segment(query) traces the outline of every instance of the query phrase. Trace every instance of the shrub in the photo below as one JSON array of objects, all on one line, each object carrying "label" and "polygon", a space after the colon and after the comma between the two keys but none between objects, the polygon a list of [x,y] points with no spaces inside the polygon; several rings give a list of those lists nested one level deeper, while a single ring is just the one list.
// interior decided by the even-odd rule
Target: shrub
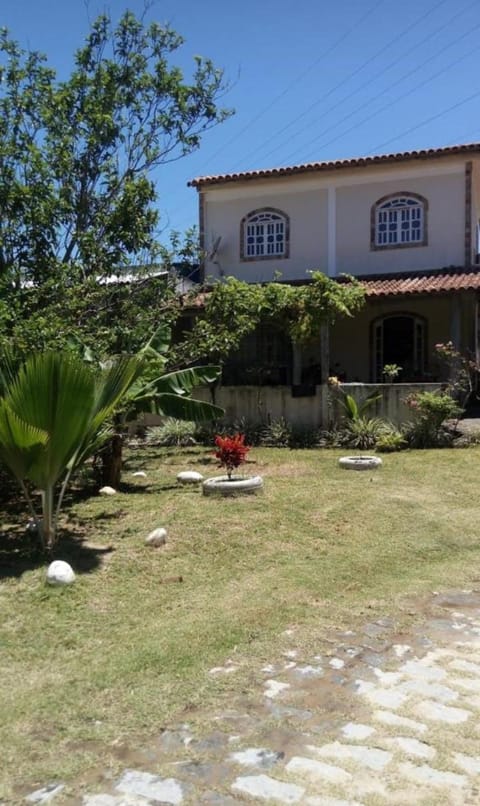
[{"label": "shrub", "polygon": [[388,427],[386,423],[380,418],[371,418],[360,416],[354,419],[346,421],[343,427],[343,432],[346,446],[361,449],[361,450],[370,449],[375,447],[379,439],[385,432]]},{"label": "shrub", "polygon": [[309,449],[319,447],[320,437],[319,430],[316,428],[304,425],[290,425],[290,434],[289,447],[293,449]]},{"label": "shrub", "polygon": [[244,444],[244,435],[238,433],[232,436],[224,436],[216,435],[215,442],[217,449],[214,456],[219,460],[219,466],[227,468],[226,469],[229,480],[233,471],[246,461],[246,455],[251,448]]},{"label": "shrub", "polygon": [[232,426],[232,430],[236,433],[243,433],[246,443],[251,446],[258,445],[261,443],[262,434],[265,427],[265,423],[261,423],[249,419],[245,417],[240,417],[233,421]]},{"label": "shrub", "polygon": [[434,392],[420,392],[409,395],[404,401],[414,414],[414,421],[406,426],[406,438],[412,447],[420,448],[439,447],[451,442],[451,437],[443,427],[446,420],[459,418],[463,410],[448,393],[439,390]]},{"label": "shrub", "polygon": [[261,445],[268,447],[289,447],[291,441],[292,433],[291,425],[283,418],[273,420],[262,428],[261,437]]},{"label": "shrub", "polygon": [[148,428],[145,440],[147,444],[151,445],[181,447],[185,447],[196,444],[196,432],[197,428],[196,424],[192,422],[179,420],[168,416],[160,426]]},{"label": "shrub", "polygon": [[385,433],[379,436],[375,446],[376,451],[381,452],[393,452],[402,450],[406,448],[408,444],[406,437],[402,432],[393,428],[391,430],[385,431]]}]

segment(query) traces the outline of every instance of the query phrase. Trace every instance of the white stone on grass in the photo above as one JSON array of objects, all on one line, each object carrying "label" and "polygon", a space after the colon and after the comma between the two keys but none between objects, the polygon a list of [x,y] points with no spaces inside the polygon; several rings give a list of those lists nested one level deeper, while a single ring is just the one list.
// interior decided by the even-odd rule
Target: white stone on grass
[{"label": "white stone on grass", "polygon": [[466,755],[462,753],[454,753],[454,758],[455,764],[459,767],[465,772],[470,775],[475,776],[480,774],[480,757],[474,757]]},{"label": "white stone on grass", "polygon": [[117,491],[113,488],[110,486],[105,486],[101,488],[100,487],[99,494],[103,496],[108,496],[115,495]]},{"label": "white stone on grass", "polygon": [[266,689],[264,695],[269,698],[274,698],[283,691],[290,688],[290,684],[270,679],[265,682]]},{"label": "white stone on grass", "polygon": [[299,666],[296,667],[295,674],[304,677],[313,677],[320,676],[324,673],[321,667],[315,667],[311,665],[306,665],[301,667]]},{"label": "white stone on grass", "polygon": [[272,766],[279,759],[279,754],[267,749],[261,748],[247,748],[247,749],[233,753],[229,756],[231,760],[243,766],[266,767]]},{"label": "white stone on grass", "polygon": [[177,474],[177,481],[182,484],[197,484],[203,481],[204,477],[202,474],[196,471],[183,471]]},{"label": "white stone on grass", "polygon": [[345,666],[345,662],[342,659],[338,658],[332,658],[329,662],[329,664],[332,668],[337,670],[341,669]]},{"label": "white stone on grass", "polygon": [[480,675],[480,665],[472,662],[458,658],[454,660],[448,665],[457,670],[466,672],[471,673],[475,675]]},{"label": "white stone on grass", "polygon": [[320,747],[311,745],[307,746],[309,751],[321,757],[330,757],[340,761],[352,761],[371,770],[378,771],[382,770],[392,759],[392,753],[376,748],[358,745],[346,745],[337,741]]},{"label": "white stone on grass", "polygon": [[370,681],[356,680],[357,689],[357,693],[366,697],[372,704],[391,709],[399,708],[407,699],[407,695],[400,691],[389,689],[381,689]]},{"label": "white stone on grass", "polygon": [[468,784],[468,780],[465,776],[454,773],[437,770],[427,765],[419,766],[407,762],[398,766],[400,773],[410,780],[419,784],[444,787],[464,787]]},{"label": "white stone on grass", "polygon": [[143,471],[137,471],[132,473],[132,477],[143,478],[147,478],[147,473]]},{"label": "white stone on grass", "polygon": [[165,528],[157,528],[150,533],[145,539],[145,544],[150,546],[157,547],[165,545],[167,538],[167,532]]},{"label": "white stone on grass", "polygon": [[419,733],[423,733],[427,731],[427,726],[420,722],[404,717],[403,717],[391,712],[382,710],[378,710],[374,712],[373,717],[378,721],[391,726],[396,727],[408,728]]},{"label": "white stone on grass", "polygon": [[450,678],[449,681],[450,685],[463,689],[465,691],[476,694],[480,694],[480,679],[468,678]]},{"label": "white stone on grass", "polygon": [[357,801],[348,800],[340,800],[336,798],[312,796],[307,798],[305,802],[305,806],[364,806]]},{"label": "white stone on grass", "polygon": [[126,770],[116,786],[117,790],[123,793],[131,795],[139,795],[148,799],[175,806],[179,806],[183,801],[183,790],[181,784],[173,778],[164,779],[146,772],[134,770]]},{"label": "white stone on grass", "polygon": [[424,701],[417,706],[416,711],[420,717],[433,721],[443,722],[449,724],[457,724],[465,722],[472,716],[471,712],[464,709],[444,705],[431,701]]},{"label": "white stone on grass", "polygon": [[289,804],[302,803],[304,798],[305,790],[303,787],[292,784],[282,782],[263,774],[255,776],[250,776],[238,777],[232,785],[232,789],[255,798]]},{"label": "white stone on grass", "polygon": [[25,801],[32,803],[36,803],[40,804],[47,803],[55,798],[64,788],[64,784],[51,784],[51,785],[44,787],[33,792],[25,797]]},{"label": "white stone on grass", "polygon": [[75,580],[75,574],[71,566],[67,562],[59,560],[51,562],[48,567],[46,575],[46,580],[48,584],[56,586],[62,586],[72,584]]},{"label": "white stone on grass", "polygon": [[415,680],[432,681],[436,681],[443,680],[446,676],[446,670],[434,665],[429,662],[429,656],[427,656],[421,660],[411,659],[398,668],[400,672],[409,676]]},{"label": "white stone on grass", "polygon": [[395,738],[385,740],[390,747],[396,747],[406,754],[419,758],[431,760],[436,756],[436,750],[429,745],[414,738],[406,737],[393,737]]},{"label": "white stone on grass", "polygon": [[442,702],[451,702],[459,698],[459,693],[446,686],[433,682],[425,681],[426,680],[410,680],[401,684],[397,689],[406,693],[438,700]]},{"label": "white stone on grass", "polygon": [[377,678],[380,684],[385,687],[396,686],[402,678],[404,676],[398,672],[385,672],[378,668],[374,668],[373,672]]},{"label": "white stone on grass", "polygon": [[288,773],[293,774],[298,774],[323,783],[344,784],[349,783],[352,779],[352,774],[339,767],[328,764],[308,758],[295,756],[288,763],[285,768]]},{"label": "white stone on grass", "polygon": [[393,649],[397,657],[401,658],[402,657],[408,652],[412,649],[409,645],[395,644],[397,645],[393,645]]},{"label": "white stone on grass", "polygon": [[98,794],[94,795],[88,795],[83,797],[83,806],[151,806],[151,801],[143,797],[135,795],[118,795],[118,796],[107,794]]},{"label": "white stone on grass", "polygon": [[342,730],[342,734],[347,738],[351,740],[362,740],[367,738],[375,732],[375,729],[369,726],[363,724],[350,722],[343,726]]}]

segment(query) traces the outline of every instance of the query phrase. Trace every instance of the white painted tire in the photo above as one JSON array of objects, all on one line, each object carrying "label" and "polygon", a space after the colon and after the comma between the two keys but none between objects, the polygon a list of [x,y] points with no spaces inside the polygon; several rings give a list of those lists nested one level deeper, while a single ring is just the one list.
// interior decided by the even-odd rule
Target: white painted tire
[{"label": "white painted tire", "polygon": [[212,477],[205,480],[202,484],[203,494],[208,495],[217,494],[227,496],[238,494],[255,493],[263,488],[263,478],[259,476],[246,477],[240,476],[233,476],[231,480],[225,474],[224,476]]},{"label": "white painted tire", "polygon": [[348,457],[341,457],[339,460],[339,465],[345,469],[360,470],[372,470],[382,465],[382,461],[379,457],[371,456],[350,456]]}]

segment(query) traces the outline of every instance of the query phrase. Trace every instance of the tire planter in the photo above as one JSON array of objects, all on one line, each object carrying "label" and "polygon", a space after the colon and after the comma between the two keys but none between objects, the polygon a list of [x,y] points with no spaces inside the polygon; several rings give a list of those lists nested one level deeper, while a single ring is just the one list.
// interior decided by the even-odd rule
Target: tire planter
[{"label": "tire planter", "polygon": [[357,456],[341,457],[339,460],[339,465],[345,469],[358,470],[372,470],[382,465],[382,460],[378,457],[364,455],[366,456]]},{"label": "tire planter", "polygon": [[230,479],[225,474],[224,476],[212,477],[205,480],[202,484],[203,495],[214,495],[231,496],[239,494],[254,494],[263,489],[263,478],[260,476],[234,476]]}]

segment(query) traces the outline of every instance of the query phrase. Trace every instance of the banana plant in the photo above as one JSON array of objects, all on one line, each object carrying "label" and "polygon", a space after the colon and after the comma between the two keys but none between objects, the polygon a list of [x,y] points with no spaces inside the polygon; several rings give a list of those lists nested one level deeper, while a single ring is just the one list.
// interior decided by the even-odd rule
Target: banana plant
[{"label": "banana plant", "polygon": [[171,336],[169,326],[161,326],[136,355],[142,361],[143,371],[129,389],[115,417],[115,428],[111,438],[102,453],[102,482],[116,488],[120,482],[122,462],[123,439],[127,424],[138,419],[144,413],[152,413],[195,422],[211,421],[222,417],[225,412],[221,407],[190,397],[193,389],[199,386],[214,383],[221,375],[221,366],[197,366],[170,372],[165,371]]},{"label": "banana plant", "polygon": [[[73,354],[53,353],[36,354],[18,367],[6,360],[2,368],[0,394],[0,457],[19,482],[35,522],[42,546],[50,550],[56,542],[58,518],[67,486],[72,474],[86,458],[92,455],[106,439],[109,433],[106,423],[143,371],[142,361],[136,358],[123,358],[114,362],[106,369],[92,368]],[[41,495],[41,517],[36,511],[28,483],[38,489]]]}]

